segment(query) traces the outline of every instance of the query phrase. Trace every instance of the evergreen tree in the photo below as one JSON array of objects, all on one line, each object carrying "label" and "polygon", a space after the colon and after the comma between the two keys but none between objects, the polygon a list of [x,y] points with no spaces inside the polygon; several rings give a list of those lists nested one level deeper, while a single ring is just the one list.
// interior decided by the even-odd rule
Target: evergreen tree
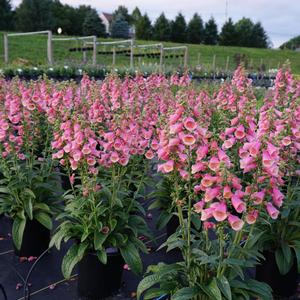
[{"label": "evergreen tree", "polygon": [[300,36],[297,36],[284,43],[278,48],[282,49],[287,49],[294,50],[300,47]]},{"label": "evergreen tree", "polygon": [[129,34],[129,25],[122,14],[120,14],[116,16],[112,22],[111,27],[111,36],[114,38],[128,38]]},{"label": "evergreen tree", "polygon": [[235,26],[231,18],[229,18],[228,21],[225,22],[223,26],[219,37],[219,41],[220,45],[230,46],[234,46],[238,45],[237,34]]},{"label": "evergreen tree", "polygon": [[252,44],[253,33],[253,29],[254,25],[252,21],[248,18],[242,18],[242,19],[238,21],[235,25],[237,36],[237,46],[248,47],[252,47],[253,43]]},{"label": "evergreen tree", "polygon": [[196,13],[195,13],[193,17],[190,21],[187,28],[187,41],[190,43],[198,44],[204,41],[204,31],[202,18]]},{"label": "evergreen tree", "polygon": [[97,11],[95,10],[91,10],[86,16],[85,20],[83,24],[83,35],[88,36],[92,35],[96,35],[98,37],[105,37],[106,35],[105,27],[98,15]]},{"label": "evergreen tree", "polygon": [[253,27],[252,32],[252,36],[251,40],[252,42],[252,46],[258,48],[267,48],[268,46],[268,37],[265,31],[260,22],[257,22]]},{"label": "evergreen tree", "polygon": [[169,41],[171,37],[171,26],[169,21],[165,16],[163,12],[157,19],[155,22],[153,29],[153,37],[155,40],[162,41]]},{"label": "evergreen tree", "polygon": [[53,2],[50,0],[23,0],[16,10],[16,27],[18,31],[34,31],[51,29],[54,23],[54,19],[52,13],[52,6]]},{"label": "evergreen tree", "polygon": [[122,15],[125,21],[129,24],[130,24],[132,23],[132,19],[129,13],[127,8],[125,6],[121,5],[113,12],[113,17],[112,15],[113,20],[117,18],[118,15]]},{"label": "evergreen tree", "polygon": [[75,16],[76,12],[75,8],[72,7],[68,5],[63,5],[59,0],[55,0],[53,3],[52,8],[52,12],[54,19],[53,28],[51,29],[55,32],[56,32],[58,28],[62,28],[63,32],[63,34],[71,34],[75,35],[74,28],[72,25],[72,21],[75,21],[76,17]]},{"label": "evergreen tree", "polygon": [[142,15],[138,7],[134,7],[136,8],[132,11],[131,17],[132,23],[135,25],[142,16]]},{"label": "evergreen tree", "polygon": [[0,0],[0,30],[9,30],[13,29],[14,25],[14,17],[10,0]]},{"label": "evergreen tree", "polygon": [[147,14],[144,14],[138,21],[135,26],[135,30],[136,38],[139,39],[150,40],[152,37],[153,28],[152,27],[151,22]]},{"label": "evergreen tree", "polygon": [[171,24],[171,41],[174,42],[185,42],[186,40],[186,31],[187,31],[185,18],[184,17],[181,13],[179,13]]},{"label": "evergreen tree", "polygon": [[205,24],[204,35],[204,40],[205,44],[212,45],[216,45],[218,42],[218,32],[217,25],[213,17],[209,19],[209,21]]},{"label": "evergreen tree", "polygon": [[72,25],[74,28],[75,33],[76,31],[76,35],[84,35],[83,32],[83,24],[86,18],[86,16],[94,9],[89,5],[81,5],[77,8],[75,8],[75,13],[74,17],[76,17],[76,20],[74,24],[72,21]]}]

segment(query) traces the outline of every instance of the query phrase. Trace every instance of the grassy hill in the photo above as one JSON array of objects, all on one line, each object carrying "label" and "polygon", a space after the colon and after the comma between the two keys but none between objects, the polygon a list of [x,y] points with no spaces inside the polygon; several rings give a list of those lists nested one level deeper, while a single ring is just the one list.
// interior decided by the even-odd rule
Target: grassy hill
[{"label": "grassy hill", "polygon": [[[190,69],[200,69],[205,72],[210,72],[213,68],[213,61],[215,55],[215,71],[225,71],[228,60],[228,70],[233,70],[239,61],[243,60],[249,70],[256,71],[261,68],[265,70],[276,68],[288,60],[291,62],[292,71],[300,75],[300,53],[295,51],[287,50],[259,49],[254,48],[232,47],[199,45],[189,44],[189,55],[188,64]],[[35,36],[9,37],[9,54],[10,66],[30,65],[34,66],[47,65],[46,51],[47,43],[47,37],[42,35]],[[70,52],[69,48],[82,47],[82,42],[72,41],[65,41],[63,42],[53,41],[53,55],[55,64],[66,65],[78,65],[82,64],[82,52]],[[159,57],[151,58],[145,57],[135,57],[135,67],[145,68],[155,67],[159,62]],[[166,68],[170,67],[175,68],[183,63],[183,57],[175,57],[181,52],[171,52],[166,53],[165,64]],[[118,54],[116,58],[116,67],[129,67],[129,57],[124,55]],[[112,55],[99,54],[97,58],[97,63],[101,65],[112,65]],[[3,33],[0,32],[0,68],[5,67],[4,63],[3,46]],[[157,53],[158,49],[136,49],[135,53],[145,54],[150,53]],[[109,46],[102,46],[97,49],[103,52],[108,52],[113,49]],[[137,41],[137,44],[150,44],[156,42],[150,41]],[[173,43],[163,43],[166,47],[181,45]],[[88,59],[91,63],[92,52],[87,52]]]}]

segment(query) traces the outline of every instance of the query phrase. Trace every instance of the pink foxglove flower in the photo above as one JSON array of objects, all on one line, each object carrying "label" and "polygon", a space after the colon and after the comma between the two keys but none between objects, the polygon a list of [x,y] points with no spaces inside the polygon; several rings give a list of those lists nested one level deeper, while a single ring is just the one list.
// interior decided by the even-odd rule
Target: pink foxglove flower
[{"label": "pink foxglove flower", "polygon": [[238,217],[230,214],[228,217],[228,221],[231,227],[234,231],[239,231],[243,228],[244,224],[244,221],[242,220]]}]

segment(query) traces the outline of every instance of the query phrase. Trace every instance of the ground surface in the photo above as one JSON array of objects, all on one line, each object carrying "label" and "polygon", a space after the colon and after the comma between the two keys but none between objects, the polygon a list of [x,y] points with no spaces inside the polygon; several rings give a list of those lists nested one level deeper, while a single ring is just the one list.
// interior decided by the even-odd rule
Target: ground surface
[{"label": "ground surface", "polygon": [[[31,295],[30,299],[39,300],[77,300],[77,284],[76,269],[74,272],[74,277],[70,280],[64,280],[60,268],[62,259],[67,249],[66,245],[60,252],[54,249],[49,252],[45,257],[38,262],[29,280],[31,287],[30,286]],[[5,217],[0,217],[0,284],[4,287],[9,300],[20,300],[24,299],[23,283],[30,269],[34,262],[22,262],[14,255],[11,237],[10,235],[11,227],[9,220]],[[156,241],[147,241],[147,247],[151,249],[150,253],[142,257],[145,269],[149,265],[162,261],[169,262],[173,262],[178,259],[176,254],[167,254],[162,250],[158,252],[154,250],[166,239],[166,233],[163,231],[156,231],[154,222],[156,213],[154,211],[153,218],[147,218],[150,227],[155,233]],[[134,293],[141,278],[135,275],[130,271],[124,269],[122,278],[123,285],[121,289],[120,294],[113,298],[113,300],[118,299],[126,300],[135,298]],[[148,204],[146,200],[143,204],[146,208]],[[4,299],[0,290],[0,300]]]},{"label": "ground surface", "polygon": [[[238,56],[244,56],[247,66],[255,71],[263,64],[266,70],[277,68],[288,59],[291,63],[292,71],[297,74],[300,74],[300,52],[288,50],[279,50],[233,47],[198,45],[189,45],[189,68],[193,69],[195,66],[200,64],[205,71],[212,71],[213,58],[215,54],[215,69],[223,71],[226,69],[227,57],[229,58],[228,65],[229,70],[235,70]],[[23,62],[19,59],[26,59],[30,65],[36,66],[39,65],[45,65],[47,61],[46,55],[47,37],[42,35],[34,36],[14,37],[9,38],[10,63],[17,65]],[[82,52],[70,52],[69,48],[79,47],[83,46],[81,42],[73,41],[62,42],[53,41],[53,50],[54,62],[61,64],[74,64],[78,65],[82,60]],[[146,68],[159,63],[159,57],[154,58],[140,57],[135,59],[135,67]],[[183,58],[175,57],[180,52],[167,52],[165,62],[166,67],[171,66],[177,67],[182,64]],[[116,67],[129,67],[129,57],[124,55],[118,54],[116,60]],[[97,63],[101,65],[112,65],[112,55],[98,55]],[[0,32],[0,68],[4,67],[3,60],[3,33]],[[158,53],[157,49],[142,50],[137,51],[141,54]],[[99,46],[98,50],[102,52],[106,52],[113,51],[111,47]],[[152,41],[137,41],[137,44],[147,44],[158,43]],[[162,43],[166,46],[176,46],[181,44],[169,43]],[[88,52],[87,57],[90,63],[92,54]]]}]

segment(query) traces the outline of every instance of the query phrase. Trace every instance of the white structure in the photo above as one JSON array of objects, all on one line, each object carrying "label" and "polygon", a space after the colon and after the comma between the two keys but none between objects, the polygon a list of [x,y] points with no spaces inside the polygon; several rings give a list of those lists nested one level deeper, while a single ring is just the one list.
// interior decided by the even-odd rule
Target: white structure
[{"label": "white structure", "polygon": [[[106,32],[109,35],[111,35],[111,25],[113,17],[113,14],[102,12],[99,15],[100,18],[105,26]],[[135,36],[135,26],[133,25],[129,25],[129,37],[134,38]]]},{"label": "white structure", "polygon": [[114,15],[107,13],[101,12],[99,16],[105,26],[106,32],[108,34],[110,34],[110,27],[112,20],[112,16]]}]

